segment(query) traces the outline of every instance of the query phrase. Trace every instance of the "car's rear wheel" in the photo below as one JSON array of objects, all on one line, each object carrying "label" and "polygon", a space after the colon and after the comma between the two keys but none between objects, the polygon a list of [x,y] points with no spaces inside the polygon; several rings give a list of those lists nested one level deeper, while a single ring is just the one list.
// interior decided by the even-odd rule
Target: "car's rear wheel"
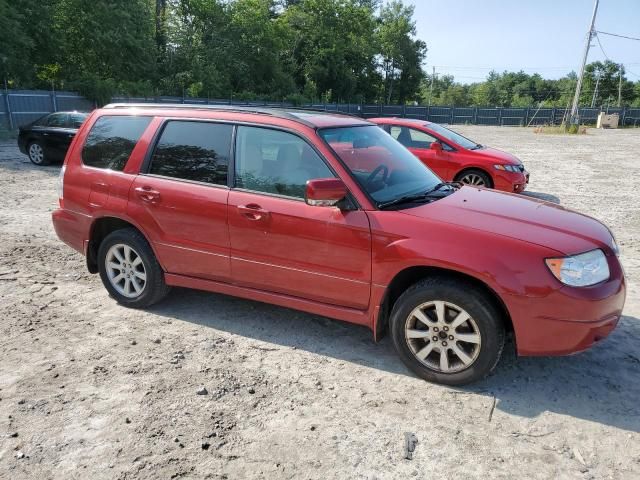
[{"label": "car's rear wheel", "polygon": [[39,142],[35,141],[29,144],[27,150],[30,161],[36,165],[41,166],[49,165],[49,160],[46,154],[43,146]]},{"label": "car's rear wheel", "polygon": [[497,365],[504,347],[505,329],[500,313],[484,292],[468,282],[441,277],[426,279],[409,288],[395,303],[390,320],[393,343],[402,361],[419,376],[428,381],[451,385],[460,385],[470,383],[486,377]]},{"label": "car's rear wheel", "polygon": [[477,169],[472,169],[461,172],[456,178],[456,181],[471,186],[493,188],[493,183],[489,175],[481,170]]},{"label": "car's rear wheel", "polygon": [[136,230],[132,228],[113,231],[101,243],[98,250],[98,263],[100,275],[103,283],[108,292],[121,304],[129,307],[138,308],[147,307],[162,300],[169,291],[169,287],[165,284],[163,272],[150,246],[144,237]]}]

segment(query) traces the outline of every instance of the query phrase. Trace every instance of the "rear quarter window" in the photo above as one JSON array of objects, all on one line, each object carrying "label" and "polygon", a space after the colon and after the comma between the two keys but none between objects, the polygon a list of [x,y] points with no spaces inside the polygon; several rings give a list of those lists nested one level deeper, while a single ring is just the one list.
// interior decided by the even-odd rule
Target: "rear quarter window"
[{"label": "rear quarter window", "polygon": [[122,171],[129,157],[137,142],[151,121],[151,117],[123,116],[102,116],[95,122],[90,131],[82,151],[82,160],[85,165],[92,167]]}]

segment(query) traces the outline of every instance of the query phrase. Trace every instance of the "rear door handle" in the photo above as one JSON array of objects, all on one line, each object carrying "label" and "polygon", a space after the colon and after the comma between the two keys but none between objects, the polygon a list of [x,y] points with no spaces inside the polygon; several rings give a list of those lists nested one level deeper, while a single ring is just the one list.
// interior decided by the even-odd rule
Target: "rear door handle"
[{"label": "rear door handle", "polygon": [[151,203],[158,203],[160,199],[160,192],[157,191],[148,186],[144,186],[142,187],[137,187],[134,189],[139,198],[146,202]]},{"label": "rear door handle", "polygon": [[264,220],[269,217],[269,211],[262,209],[258,204],[250,204],[246,205],[239,205],[237,208],[241,215],[252,221]]}]

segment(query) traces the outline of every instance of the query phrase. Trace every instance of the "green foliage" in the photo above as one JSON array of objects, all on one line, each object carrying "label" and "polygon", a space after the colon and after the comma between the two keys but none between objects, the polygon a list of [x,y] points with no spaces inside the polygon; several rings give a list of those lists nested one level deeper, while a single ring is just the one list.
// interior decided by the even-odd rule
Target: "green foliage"
[{"label": "green foliage", "polygon": [[[557,80],[544,79],[538,74],[529,75],[523,72],[505,72],[501,74],[491,71],[485,81],[466,85],[456,83],[450,75],[436,76],[433,81],[430,75],[426,76],[420,87],[421,102],[428,103],[431,95],[431,105],[485,106],[494,107],[526,107],[533,106],[556,107],[568,107],[572,102],[578,76],[573,72]],[[600,75],[595,104],[598,107],[617,104],[619,80],[621,72],[622,78],[621,101],[622,105],[640,105],[640,82],[634,83],[626,79],[624,68],[620,69],[617,64],[608,61],[604,63],[596,62],[587,65],[580,101],[581,106],[591,106],[596,82],[596,75]]]},{"label": "green foliage", "polygon": [[[574,72],[556,81],[520,72],[491,72],[485,81],[468,85],[455,82],[452,76],[437,76],[433,79],[423,71],[428,46],[416,36],[414,8],[397,0],[109,0],[0,0],[0,81],[6,80],[10,88],[76,89],[100,105],[108,102],[113,95],[154,97],[160,95],[219,98],[286,100],[298,105],[309,102],[342,102],[429,103],[433,105],[482,106],[569,106],[577,80]],[[595,105],[615,105],[622,75],[622,104],[640,106],[640,82],[630,82],[618,65],[608,61],[591,63],[586,70],[581,105],[590,105],[599,76]]]},{"label": "green foliage", "polygon": [[90,0],[0,0],[0,46],[0,72],[14,87],[75,88],[100,104],[108,101],[113,94],[144,96],[167,95],[227,98],[265,98],[276,100],[289,99],[297,104],[309,101],[373,101],[384,98],[400,101],[417,98],[426,48],[423,42],[416,40],[412,8],[395,1],[381,9],[380,0],[112,0],[105,2]]}]

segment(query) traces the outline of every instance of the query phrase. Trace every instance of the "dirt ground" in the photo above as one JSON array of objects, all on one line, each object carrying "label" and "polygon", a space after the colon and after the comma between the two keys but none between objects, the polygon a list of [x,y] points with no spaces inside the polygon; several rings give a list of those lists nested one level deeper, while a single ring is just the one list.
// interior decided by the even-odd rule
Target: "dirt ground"
[{"label": "dirt ground", "polygon": [[[467,388],[444,388],[416,379],[395,356],[388,337],[376,345],[367,329],[268,305],[213,294],[177,289],[162,303],[147,311],[134,311],[118,306],[107,294],[98,276],[87,274],[82,257],[56,239],[49,214],[55,206],[58,166],[34,168],[11,142],[0,145],[0,478],[8,479],[309,478],[422,478],[426,479],[499,478],[640,479],[640,202],[637,189],[640,130],[591,131],[585,136],[538,135],[524,128],[458,127],[461,132],[482,143],[510,151],[522,159],[532,175],[528,194],[585,212],[605,222],[616,233],[630,285],[622,324],[609,338],[583,354],[560,358],[516,358],[510,348],[492,378]],[[414,433],[418,440],[412,461],[404,458],[405,433]],[[209,394],[196,394],[203,385]]]}]

